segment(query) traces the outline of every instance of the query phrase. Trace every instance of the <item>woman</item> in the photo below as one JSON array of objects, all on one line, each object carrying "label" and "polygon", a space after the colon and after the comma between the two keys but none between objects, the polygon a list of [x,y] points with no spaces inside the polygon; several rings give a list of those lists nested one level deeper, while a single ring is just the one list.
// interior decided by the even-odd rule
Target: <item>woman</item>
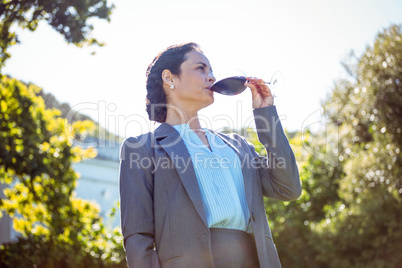
[{"label": "woman", "polygon": [[209,61],[196,43],[188,43],[170,47],[158,55],[149,66],[147,72],[147,110],[150,120],[162,123],[154,132],[126,139],[121,149],[120,186],[122,232],[129,267],[170,267],[179,268],[214,267],[218,268],[229,267],[280,267],[280,263],[268,224],[264,208],[263,196],[288,201],[298,198],[302,191],[294,155],[284,134],[269,89],[261,79],[249,78],[245,85],[251,89],[255,121],[259,140],[266,148],[270,159],[259,156],[251,145],[240,135],[227,135],[202,128],[197,116],[198,111],[213,103],[214,97],[210,88],[215,81]]}]

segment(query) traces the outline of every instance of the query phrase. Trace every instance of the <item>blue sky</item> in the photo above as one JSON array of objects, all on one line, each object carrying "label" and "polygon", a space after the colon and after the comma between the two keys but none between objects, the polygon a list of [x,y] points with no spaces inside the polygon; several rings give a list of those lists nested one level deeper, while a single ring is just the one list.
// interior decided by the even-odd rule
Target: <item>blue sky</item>
[{"label": "blue sky", "polygon": [[[230,70],[240,69],[248,75],[259,76],[268,80],[275,71],[281,71],[285,78],[285,89],[283,94],[275,100],[284,127],[290,130],[303,130],[311,119],[318,121],[322,101],[331,90],[334,80],[345,76],[340,63],[352,48],[360,56],[379,31],[393,23],[402,23],[402,1],[392,0],[379,1],[369,0],[320,1],[316,0],[261,1],[255,0],[241,1],[237,0],[227,1],[148,1],[114,0],[115,8],[110,23],[93,20],[94,27],[93,36],[106,43],[105,47],[78,48],[65,42],[63,38],[45,23],[41,23],[35,32],[18,30],[21,44],[10,48],[11,56],[2,72],[22,80],[34,83],[56,96],[59,101],[68,103],[77,110],[89,115],[111,131],[123,137],[137,135],[153,129],[156,125],[148,122],[145,110],[145,70],[157,53],[170,45],[191,41],[198,42],[209,59],[216,74],[228,74]],[[252,125],[251,94],[247,91],[235,97],[220,96],[215,93],[215,103],[199,113],[204,126],[217,130],[225,126],[236,128]]]}]

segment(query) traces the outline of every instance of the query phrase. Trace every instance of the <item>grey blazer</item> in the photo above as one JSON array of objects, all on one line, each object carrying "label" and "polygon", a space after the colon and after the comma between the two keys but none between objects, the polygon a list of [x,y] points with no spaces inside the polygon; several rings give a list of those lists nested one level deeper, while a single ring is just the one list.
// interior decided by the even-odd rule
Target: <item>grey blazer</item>
[{"label": "grey blazer", "polygon": [[[120,190],[121,224],[128,267],[201,268],[214,267],[211,250],[210,234],[194,169],[190,156],[178,132],[167,123],[163,123],[154,132],[126,139],[121,147]],[[240,136],[215,133],[237,153],[241,161],[247,201],[251,217],[252,228],[261,267],[274,268],[281,266],[268,223],[264,207],[263,196],[288,201],[298,198],[301,193],[301,187],[298,170],[293,152],[284,133],[275,106],[254,109],[254,116],[259,140],[267,150],[268,157],[262,157],[256,153],[253,146]]]}]

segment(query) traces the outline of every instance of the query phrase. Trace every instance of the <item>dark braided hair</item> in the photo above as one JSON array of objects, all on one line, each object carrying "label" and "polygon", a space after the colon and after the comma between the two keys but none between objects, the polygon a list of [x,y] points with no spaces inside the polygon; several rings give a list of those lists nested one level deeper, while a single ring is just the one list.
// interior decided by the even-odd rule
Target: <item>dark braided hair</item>
[{"label": "dark braided hair", "polygon": [[180,65],[187,59],[186,54],[192,51],[197,51],[202,52],[198,44],[190,42],[185,44],[175,45],[169,47],[157,55],[147,69],[146,75],[147,79],[146,81],[147,97],[146,110],[150,120],[161,123],[165,122],[167,113],[166,103],[167,104],[165,92],[163,87],[162,72],[167,69],[174,75],[180,75],[181,71]]}]

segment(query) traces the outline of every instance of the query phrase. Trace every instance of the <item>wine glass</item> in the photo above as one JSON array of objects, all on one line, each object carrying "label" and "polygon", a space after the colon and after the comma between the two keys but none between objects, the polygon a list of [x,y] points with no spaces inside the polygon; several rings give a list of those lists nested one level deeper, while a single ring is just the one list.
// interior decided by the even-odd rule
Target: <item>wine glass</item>
[{"label": "wine glass", "polygon": [[[225,95],[237,95],[243,92],[247,87],[243,85],[247,80],[247,76],[231,76],[217,81],[212,85],[211,90],[218,93]],[[265,82],[268,86],[271,92],[274,97],[278,97],[282,93],[284,86],[284,80],[283,76],[281,72],[277,71],[272,76],[270,82]]]}]

